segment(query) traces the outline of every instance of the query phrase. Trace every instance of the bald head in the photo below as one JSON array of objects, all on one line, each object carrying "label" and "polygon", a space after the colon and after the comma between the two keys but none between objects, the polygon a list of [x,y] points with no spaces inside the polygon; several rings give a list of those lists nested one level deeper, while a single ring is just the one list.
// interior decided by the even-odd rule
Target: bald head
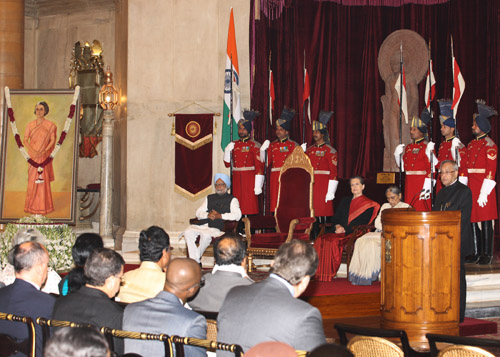
[{"label": "bald head", "polygon": [[169,292],[175,295],[185,302],[190,297],[194,295],[198,291],[201,278],[201,268],[197,262],[188,258],[178,258],[172,260],[167,267],[166,276],[166,280],[164,290]]}]

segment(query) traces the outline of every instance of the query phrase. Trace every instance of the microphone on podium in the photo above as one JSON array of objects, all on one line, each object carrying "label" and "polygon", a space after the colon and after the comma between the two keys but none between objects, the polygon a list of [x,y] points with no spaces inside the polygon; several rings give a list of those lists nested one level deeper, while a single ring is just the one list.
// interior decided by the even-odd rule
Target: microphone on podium
[{"label": "microphone on podium", "polygon": [[428,190],[422,189],[422,190],[416,193],[412,199],[409,204],[409,208],[413,206],[413,205],[417,200],[420,196],[424,195],[424,196],[430,193],[430,190]]}]

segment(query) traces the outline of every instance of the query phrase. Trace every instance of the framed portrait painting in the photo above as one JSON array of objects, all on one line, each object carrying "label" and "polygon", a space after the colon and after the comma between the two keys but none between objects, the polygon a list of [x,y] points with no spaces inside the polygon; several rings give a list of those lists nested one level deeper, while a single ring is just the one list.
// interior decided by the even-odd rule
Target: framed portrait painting
[{"label": "framed portrait painting", "polygon": [[15,221],[23,217],[34,215],[42,215],[56,222],[75,224],[78,153],[79,113],[79,87],[75,90],[6,90],[4,106],[2,133],[0,188],[0,222],[5,223]]}]

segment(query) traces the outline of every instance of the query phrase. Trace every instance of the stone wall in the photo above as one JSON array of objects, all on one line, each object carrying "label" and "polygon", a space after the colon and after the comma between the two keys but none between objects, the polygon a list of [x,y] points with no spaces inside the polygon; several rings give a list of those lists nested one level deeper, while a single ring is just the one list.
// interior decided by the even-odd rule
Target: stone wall
[{"label": "stone wall", "polygon": [[[249,20],[250,2],[246,0],[222,0],[218,1],[194,0],[189,1],[163,0],[149,0],[146,7],[144,1],[129,0],[128,53],[127,178],[127,237],[137,237],[137,231],[154,224],[164,227],[168,232],[181,232],[203,200],[190,201],[174,191],[174,137],[170,135],[173,118],[167,115],[195,101],[215,112],[222,112],[224,75],[228,26],[231,5],[234,9],[239,64],[242,108],[249,106]],[[224,166],[220,147],[221,117],[216,117],[217,131],[213,144],[213,172],[229,172]],[[193,106],[182,112],[195,113],[201,110]]]}]

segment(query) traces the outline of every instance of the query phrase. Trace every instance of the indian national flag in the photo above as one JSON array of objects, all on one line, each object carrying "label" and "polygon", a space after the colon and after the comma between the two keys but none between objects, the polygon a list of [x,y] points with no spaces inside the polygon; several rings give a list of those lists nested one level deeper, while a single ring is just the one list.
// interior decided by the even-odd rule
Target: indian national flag
[{"label": "indian national flag", "polygon": [[[235,31],[233,12],[231,7],[227,44],[227,51],[225,73],[224,94],[221,147],[223,151],[227,145],[231,140],[231,120],[233,120],[233,140],[238,139],[238,122],[241,117],[240,95],[239,86],[239,71]],[[233,115],[231,119],[231,99],[232,97],[233,109]]]},{"label": "indian national flag", "polygon": [[[399,75],[395,85],[395,89],[398,95],[398,104],[401,106],[404,118],[405,118],[405,123],[408,124],[408,120],[407,99],[406,84],[405,69],[403,64],[402,71],[402,77],[401,74]],[[400,90],[402,86],[402,92],[400,94]],[[402,85],[401,84],[401,76],[402,78]],[[401,102],[400,100],[401,97]]]},{"label": "indian national flag", "polygon": [[453,110],[453,115],[455,119],[457,114],[459,103],[464,92],[465,88],[465,82],[455,57],[452,58],[453,80],[454,85],[453,90],[453,98],[452,105],[451,109]]}]

